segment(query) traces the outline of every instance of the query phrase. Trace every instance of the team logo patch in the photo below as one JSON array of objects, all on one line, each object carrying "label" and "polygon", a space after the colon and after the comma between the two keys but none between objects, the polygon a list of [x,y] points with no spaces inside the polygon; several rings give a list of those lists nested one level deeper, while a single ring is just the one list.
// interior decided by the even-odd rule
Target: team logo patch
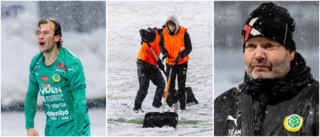
[{"label": "team logo patch", "polygon": [[254,18],[248,23],[250,24],[245,24],[244,29],[243,27],[244,32],[245,30],[246,32],[245,36],[242,36],[242,40],[244,44],[248,39],[249,37],[249,33],[250,34],[254,36],[261,35],[261,32],[260,32],[254,28],[251,27],[255,24],[254,23],[260,18],[258,17]]},{"label": "team logo patch", "polygon": [[52,78],[54,82],[59,82],[61,80],[60,75],[56,74],[52,75]]},{"label": "team logo patch", "polygon": [[235,126],[237,126],[237,122],[238,118],[242,115],[240,114],[235,118],[230,115],[228,115],[227,120],[230,120],[234,122]]},{"label": "team logo patch", "polygon": [[58,62],[57,68],[58,67],[59,68],[63,68],[67,71],[66,65],[63,63]]},{"label": "team logo patch", "polygon": [[287,116],[285,117],[284,121],[283,125],[284,123],[284,126],[288,131],[295,132],[299,131],[302,126],[303,122],[303,118],[296,114],[291,114],[293,115]]},{"label": "team logo patch", "polygon": [[44,75],[42,77],[41,75],[41,79],[45,82],[48,82],[48,77]]}]

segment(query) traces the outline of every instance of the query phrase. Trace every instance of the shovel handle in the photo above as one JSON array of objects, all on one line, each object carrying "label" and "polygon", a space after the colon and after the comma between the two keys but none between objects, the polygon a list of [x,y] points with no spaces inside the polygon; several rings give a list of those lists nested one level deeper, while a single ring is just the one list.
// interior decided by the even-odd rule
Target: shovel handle
[{"label": "shovel handle", "polygon": [[169,73],[168,80],[166,88],[165,96],[164,97],[164,101],[163,108],[162,112],[164,112],[166,101],[169,89],[171,76],[172,70],[172,68],[170,68]]},{"label": "shovel handle", "polygon": [[169,91],[170,81],[171,78],[172,68],[170,68],[169,73],[168,80],[166,88],[166,90],[164,98],[167,99],[168,91]]},{"label": "shovel handle", "polygon": [[165,95],[165,97],[163,98],[167,99],[168,92],[170,84],[170,78],[167,83]]}]

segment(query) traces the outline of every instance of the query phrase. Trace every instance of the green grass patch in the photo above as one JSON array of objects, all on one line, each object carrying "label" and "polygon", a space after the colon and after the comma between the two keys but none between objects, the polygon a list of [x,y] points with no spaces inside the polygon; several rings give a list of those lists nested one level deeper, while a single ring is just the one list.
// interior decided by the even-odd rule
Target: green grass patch
[{"label": "green grass patch", "polygon": [[127,120],[123,118],[120,118],[116,119],[108,119],[108,123],[109,121],[113,122],[128,123],[139,124],[143,124],[144,119],[135,119]]},{"label": "green grass patch", "polygon": [[[119,118],[117,119],[108,119],[108,122],[113,123],[113,122],[126,123],[139,124],[143,124],[144,120],[145,119],[133,119],[127,120],[123,118]],[[202,122],[203,121],[197,120],[179,120],[178,122],[178,126],[179,125],[185,124],[196,125]]]},{"label": "green grass patch", "polygon": [[179,120],[178,123],[179,125],[184,124],[190,124],[195,125],[203,121],[197,120]]},{"label": "green grass patch", "polygon": [[122,97],[109,95],[107,97],[108,100],[113,100],[126,99],[128,97]]}]

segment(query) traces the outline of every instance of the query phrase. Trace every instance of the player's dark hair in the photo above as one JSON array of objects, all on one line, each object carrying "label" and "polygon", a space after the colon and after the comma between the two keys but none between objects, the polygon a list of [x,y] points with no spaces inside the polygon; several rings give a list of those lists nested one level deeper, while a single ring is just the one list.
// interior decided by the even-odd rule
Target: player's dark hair
[{"label": "player's dark hair", "polygon": [[46,24],[50,22],[52,22],[54,24],[55,28],[54,32],[54,36],[60,35],[61,36],[59,41],[57,42],[57,46],[59,49],[62,45],[63,40],[62,42],[62,36],[61,27],[59,23],[60,22],[58,22],[54,19],[52,18],[48,18],[50,19],[44,19],[40,20],[37,26],[38,26],[39,29],[41,24]]}]

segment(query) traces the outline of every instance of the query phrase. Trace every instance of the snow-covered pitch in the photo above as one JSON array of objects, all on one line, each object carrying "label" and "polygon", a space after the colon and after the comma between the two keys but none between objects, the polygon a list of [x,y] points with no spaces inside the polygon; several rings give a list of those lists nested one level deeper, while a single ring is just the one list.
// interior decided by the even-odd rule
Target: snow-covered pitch
[{"label": "snow-covered pitch", "polygon": [[[204,1],[196,2],[171,2],[167,1],[159,2],[150,2],[146,1],[140,2],[123,2],[109,1],[107,5],[107,67],[107,135],[138,136],[175,136],[179,135],[184,136],[213,136],[213,90],[212,86],[213,80],[213,70],[212,66],[213,60],[213,18],[213,3]],[[141,41],[139,29],[145,29],[149,27],[160,27],[165,24],[166,18],[172,14],[176,14],[181,25],[187,28],[190,35],[193,48],[188,65],[187,79],[186,86],[191,88],[200,104],[186,107],[186,120],[179,120],[178,124],[176,129],[170,127],[162,128],[142,128],[144,114],[134,114],[132,110],[134,105],[134,100],[139,87],[137,73],[136,63]],[[155,87],[151,82],[149,87],[148,94],[143,103],[142,107],[146,112],[153,112],[157,111],[152,106],[152,100],[155,93]]]}]

